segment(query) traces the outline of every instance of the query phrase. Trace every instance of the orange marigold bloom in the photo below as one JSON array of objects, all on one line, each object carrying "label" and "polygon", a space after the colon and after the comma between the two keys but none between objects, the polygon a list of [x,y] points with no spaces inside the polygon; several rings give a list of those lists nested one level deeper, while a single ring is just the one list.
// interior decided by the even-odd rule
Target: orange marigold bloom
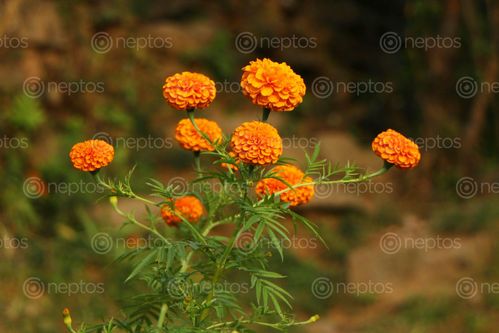
[{"label": "orange marigold bloom", "polygon": [[266,59],[261,60],[257,59],[242,69],[243,73],[241,83],[243,94],[249,98],[255,104],[274,111],[292,111],[297,105],[301,103],[306,91],[306,87],[302,78],[298,75],[285,63],[279,63]]},{"label": "orange marigold bloom", "polygon": [[[291,190],[288,185],[278,179],[272,178],[266,178],[259,181],[256,186],[255,190],[258,196],[270,195],[289,188],[289,190],[281,194],[280,195],[280,201],[287,202],[292,206],[308,203],[314,195],[314,186],[312,185],[297,187]],[[293,186],[299,184],[308,183],[313,181],[311,177],[306,176],[300,169],[292,165],[282,165],[276,167],[273,169],[275,176],[282,179],[290,185]]]},{"label": "orange marigold bloom", "polygon": [[187,220],[192,223],[196,223],[200,219],[203,214],[204,210],[202,204],[198,198],[194,196],[185,196],[175,200],[174,203],[175,214],[171,209],[169,205],[164,205],[161,209],[161,214],[164,221],[169,225],[176,225],[182,221],[178,214]]},{"label": "orange marigold bloom", "polygon": [[102,140],[88,140],[83,142],[75,144],[72,148],[69,154],[72,163],[75,168],[84,171],[95,171],[110,164],[114,157],[114,148],[106,142]]},{"label": "orange marigold bloom", "polygon": [[199,73],[183,72],[167,77],[163,86],[163,95],[169,105],[178,110],[197,109],[207,108],[215,98],[216,94],[216,90],[215,83],[205,75]]},{"label": "orange marigold bloom", "polygon": [[274,127],[267,123],[256,121],[246,122],[236,128],[230,141],[231,149],[234,154],[234,156],[244,163],[259,165],[267,165],[276,163],[283,151],[282,140],[277,131]]},{"label": "orange marigold bloom", "polygon": [[[183,119],[177,124],[175,137],[177,141],[184,149],[194,151],[213,151],[215,148],[204,138],[197,132],[189,119]],[[201,118],[196,118],[195,121],[199,129],[214,143],[222,139],[222,131],[216,122]]]},{"label": "orange marigold bloom", "polygon": [[372,150],[380,157],[387,162],[393,164],[399,168],[404,169],[414,168],[419,162],[421,157],[419,149],[415,143],[398,132],[391,129],[388,129],[377,136],[372,143]]}]

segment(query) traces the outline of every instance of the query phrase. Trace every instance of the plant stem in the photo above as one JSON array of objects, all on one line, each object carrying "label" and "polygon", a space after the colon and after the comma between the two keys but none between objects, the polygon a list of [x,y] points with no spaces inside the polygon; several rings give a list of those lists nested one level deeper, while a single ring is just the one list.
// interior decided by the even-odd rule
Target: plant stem
[{"label": "plant stem", "polygon": [[[194,253],[194,251],[191,251],[187,256],[185,260],[182,262],[182,266],[180,272],[185,273],[188,269],[190,266],[190,262]],[[204,237],[206,237],[213,228],[219,224],[213,223],[208,223],[205,227],[201,234]]]},{"label": "plant stem", "polygon": [[171,245],[171,242],[167,239],[155,229],[143,224],[138,221],[133,217],[119,209],[118,205],[117,207],[117,201],[116,203],[111,201],[111,204],[114,210],[120,215],[126,218],[126,219],[134,224],[139,227],[150,232],[158,237],[163,240],[166,244]]},{"label": "plant stem", "polygon": [[262,122],[267,122],[271,112],[272,111],[268,108],[263,108],[262,117]]},{"label": "plant stem", "polygon": [[275,196],[278,196],[289,191],[300,187],[318,185],[344,184],[362,182],[381,175],[387,172],[394,164],[385,163],[382,168],[375,172],[365,175],[363,175],[357,178],[349,179],[343,179],[327,181],[316,181],[305,183],[297,184],[295,185],[274,193]]},{"label": "plant stem", "polygon": [[160,314],[158,320],[157,324],[157,328],[161,329],[165,320],[167,311],[168,311],[168,305],[165,303],[162,304],[162,305]]},{"label": "plant stem", "polygon": [[[209,330],[226,326],[230,326],[236,324],[257,324],[257,325],[269,327],[280,330],[281,327],[282,329],[282,324],[278,323],[269,323],[257,321],[245,320],[240,320],[236,321],[228,322],[214,324],[206,328]],[[315,315],[311,317],[308,320],[300,322],[294,322],[287,325],[285,326],[288,327],[302,325],[306,325],[315,322],[319,319],[319,315]]]},{"label": "plant stem", "polygon": [[202,171],[200,161],[200,151],[195,151],[193,152],[194,156],[195,169],[198,176],[199,178],[202,174]]}]

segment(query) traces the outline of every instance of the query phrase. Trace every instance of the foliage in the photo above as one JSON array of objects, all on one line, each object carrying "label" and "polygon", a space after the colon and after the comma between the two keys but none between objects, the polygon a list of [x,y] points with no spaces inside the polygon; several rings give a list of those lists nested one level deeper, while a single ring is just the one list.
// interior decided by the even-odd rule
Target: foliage
[{"label": "foliage", "polygon": [[[365,181],[389,170],[387,165],[375,173],[367,174],[361,169],[351,164],[341,167],[319,158],[320,148],[318,144],[311,153],[305,153],[307,163],[305,173],[313,178],[313,182],[289,185],[286,189],[262,198],[257,197],[252,189],[260,179],[272,177],[284,181],[275,175],[271,168],[239,163],[226,150],[230,138],[224,138],[222,142],[212,143],[215,151],[200,154],[214,162],[208,168],[202,169],[199,160],[199,154],[195,154],[197,177],[187,184],[187,190],[173,184],[166,185],[155,179],[150,179],[147,183],[151,191],[148,198],[135,194],[131,184],[134,168],[122,179],[103,179],[97,172],[96,180],[109,191],[108,196],[115,211],[126,219],[125,224],[133,224],[146,230],[158,240],[150,246],[136,249],[120,256],[117,261],[131,261],[134,267],[125,281],[142,280],[148,287],[150,292],[135,296],[127,302],[124,319],[112,319],[105,323],[90,327],[81,327],[78,332],[225,332],[252,332],[251,327],[262,326],[284,331],[293,326],[309,324],[317,320],[317,315],[305,321],[298,321],[291,312],[293,296],[279,285],[279,281],[287,277],[268,269],[274,249],[284,261],[283,240],[290,240],[288,221],[292,222],[296,230],[299,225],[305,226],[317,239],[322,240],[316,226],[305,217],[292,210],[289,204],[280,200],[280,194],[304,186]],[[160,219],[154,211],[166,205],[175,211],[173,201],[186,195],[195,196],[202,201],[207,212],[197,224],[189,223],[182,214],[174,212],[182,221],[179,225],[176,239],[165,238],[159,227]],[[236,272],[243,273],[249,282],[247,290],[254,294],[249,304],[242,304],[239,294],[227,289],[231,274]],[[148,214],[146,221],[139,221],[133,212],[125,212],[119,208],[119,197],[131,198],[144,202]],[[215,228],[223,225],[232,230],[230,237],[215,233]],[[189,117],[199,134],[209,141],[208,137],[197,129],[193,112],[189,112]],[[220,167],[221,162],[236,165],[238,170]],[[277,164],[289,163],[289,159],[281,158]]]}]

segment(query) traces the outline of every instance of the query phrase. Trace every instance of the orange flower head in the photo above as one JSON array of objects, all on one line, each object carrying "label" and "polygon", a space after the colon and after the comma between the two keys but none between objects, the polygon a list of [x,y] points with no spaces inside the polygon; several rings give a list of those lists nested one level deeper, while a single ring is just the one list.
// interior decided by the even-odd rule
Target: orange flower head
[{"label": "orange flower head", "polygon": [[224,162],[220,165],[224,168],[229,169],[229,168],[234,171],[238,171],[239,169],[237,165],[240,161],[232,151],[228,153],[231,157],[235,158],[236,162],[235,164],[227,163]]},{"label": "orange flower head", "polygon": [[177,225],[183,221],[178,215],[182,216],[183,218],[192,223],[198,222],[202,215],[204,211],[203,206],[199,199],[194,196],[186,196],[178,198],[174,201],[174,213],[169,205],[164,205],[161,209],[161,214],[164,221],[169,225],[173,226]]},{"label": "orange flower head", "polygon": [[273,178],[266,178],[259,181],[256,186],[255,191],[259,197],[276,193],[280,191],[288,189],[289,190],[279,195],[282,202],[288,202],[292,206],[308,203],[314,195],[314,189],[313,185],[301,186],[290,190],[288,184],[292,186],[299,184],[312,182],[312,178],[305,176],[303,172],[298,168],[292,165],[281,165],[275,167],[273,170],[276,177],[283,179],[286,183],[280,180]]},{"label": "orange flower head", "polygon": [[106,142],[102,140],[89,140],[75,144],[72,148],[69,154],[72,163],[75,168],[84,171],[92,172],[106,166],[111,163],[114,157],[114,148]]},{"label": "orange flower head", "polygon": [[291,111],[302,102],[306,89],[303,79],[298,75],[285,63],[280,63],[274,62],[269,59],[256,59],[242,69],[243,73],[241,83],[243,94],[249,98],[253,104],[275,111]]},{"label": "orange flower head", "polygon": [[216,90],[215,83],[205,75],[199,73],[183,72],[167,77],[163,86],[163,95],[169,105],[177,110],[200,109],[208,107],[213,101],[216,95]]},{"label": "orange flower head", "polygon": [[267,123],[256,121],[246,122],[236,128],[230,141],[231,149],[235,157],[244,163],[256,165],[267,165],[276,163],[283,151],[282,140],[277,131],[274,127]]},{"label": "orange flower head", "polygon": [[387,162],[393,164],[401,169],[409,169],[415,167],[419,162],[421,157],[419,147],[412,141],[396,131],[389,129],[376,136],[372,143],[372,149],[375,153],[377,155]]},{"label": "orange flower head", "polygon": [[[183,119],[177,124],[175,137],[177,141],[184,149],[197,152],[202,151],[212,151],[216,148],[211,144],[197,132],[189,119]],[[218,142],[222,140],[222,131],[216,122],[201,118],[196,118],[195,121],[200,130],[214,143]]]}]

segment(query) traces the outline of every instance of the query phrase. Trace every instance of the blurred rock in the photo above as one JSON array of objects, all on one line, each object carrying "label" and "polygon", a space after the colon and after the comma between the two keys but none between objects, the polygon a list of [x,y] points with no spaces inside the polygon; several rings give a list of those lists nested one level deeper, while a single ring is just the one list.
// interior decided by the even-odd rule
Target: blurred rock
[{"label": "blurred rock", "polygon": [[420,295],[427,296],[436,294],[456,297],[456,284],[462,277],[469,277],[480,276],[489,261],[492,252],[493,240],[486,234],[481,234],[474,236],[439,235],[431,233],[426,223],[413,217],[407,217],[401,227],[389,229],[377,235],[367,244],[353,251],[350,255],[348,261],[348,281],[356,283],[379,283],[392,286],[393,292],[380,293],[375,296],[383,301],[391,303],[399,303],[411,297]]},{"label": "blurred rock", "polygon": [[161,22],[161,23],[145,25],[137,32],[137,36],[156,38],[159,38],[165,42],[161,43],[159,39],[156,40],[156,44],[165,46],[157,49],[159,50],[163,49],[176,55],[199,50],[206,46],[214,35],[216,30],[212,23],[208,21],[199,21],[197,22],[191,22],[187,24]]},{"label": "blurred rock", "polygon": [[44,1],[31,1],[27,0],[23,1],[10,1],[6,8],[6,13],[2,18],[2,30],[7,33],[11,33],[17,36],[27,38],[30,46],[36,46],[62,48],[67,41],[67,36],[65,35],[63,26],[59,15],[57,11],[55,3]]}]

